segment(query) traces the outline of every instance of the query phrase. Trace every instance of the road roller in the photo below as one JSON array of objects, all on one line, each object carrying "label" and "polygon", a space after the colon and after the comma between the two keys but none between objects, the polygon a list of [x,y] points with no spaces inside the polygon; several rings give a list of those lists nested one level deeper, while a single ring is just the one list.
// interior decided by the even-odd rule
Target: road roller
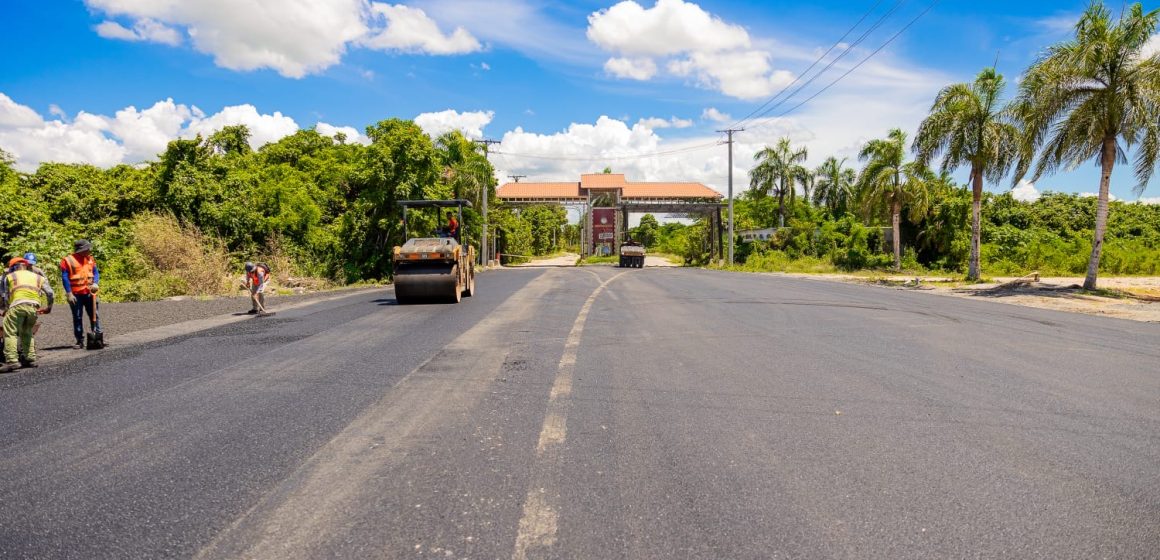
[{"label": "road roller", "polygon": [[[404,244],[393,248],[394,288],[397,303],[401,305],[421,303],[458,303],[462,298],[475,295],[475,269],[476,253],[474,247],[461,244],[463,226],[459,225],[454,232],[441,227],[436,237],[408,238]],[[409,209],[420,208],[455,208],[458,218],[457,224],[462,224],[462,207],[471,205],[468,200],[457,199],[453,200],[412,200],[402,201],[404,235],[408,235],[407,214]]]}]

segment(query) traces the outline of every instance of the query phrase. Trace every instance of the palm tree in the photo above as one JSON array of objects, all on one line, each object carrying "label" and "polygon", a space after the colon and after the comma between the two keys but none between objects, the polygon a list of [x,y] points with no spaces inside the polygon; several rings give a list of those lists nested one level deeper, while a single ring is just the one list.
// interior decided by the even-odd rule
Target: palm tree
[{"label": "palm tree", "polygon": [[1010,111],[1000,107],[1000,98],[1006,85],[1002,75],[993,68],[987,68],[980,72],[973,83],[960,83],[946,86],[937,96],[926,119],[921,123],[912,147],[917,154],[917,160],[925,166],[934,158],[943,153],[941,170],[945,172],[969,164],[972,191],[971,239],[967,278],[976,281],[980,274],[981,204],[984,178],[997,182],[1009,171],[1016,160],[1021,141],[1021,134],[1010,115]]},{"label": "palm tree", "polygon": [[1118,22],[1113,22],[1108,8],[1101,3],[1092,3],[1079,19],[1074,38],[1052,46],[1030,67],[1020,85],[1015,111],[1025,130],[1025,144],[1014,181],[1020,180],[1029,170],[1035,151],[1039,153],[1032,180],[1062,168],[1073,169],[1086,161],[1096,161],[1102,167],[1093,242],[1084,289],[1096,289],[1100,257],[1107,223],[1110,180],[1115,163],[1127,163],[1127,153],[1135,146],[1134,173],[1138,183],[1133,190],[1138,196],[1146,188],[1160,155],[1160,54],[1144,55],[1143,48],[1156,31],[1159,10],[1144,12],[1139,2],[1124,11]]},{"label": "palm tree", "polygon": [[934,175],[918,162],[905,162],[906,133],[897,128],[890,131],[887,138],[871,140],[860,150],[859,159],[868,162],[858,178],[857,185],[864,207],[869,214],[874,208],[888,207],[891,217],[893,244],[894,266],[896,270],[901,268],[901,236],[900,232],[901,212],[904,205],[910,204],[910,216],[912,221],[917,221],[930,205],[927,186]]},{"label": "palm tree", "polygon": [[835,157],[831,156],[820,165],[815,172],[817,179],[813,197],[815,204],[825,206],[834,217],[846,210],[854,194],[853,190],[857,175],[853,169],[844,167],[847,158],[839,160]]},{"label": "palm tree", "polygon": [[785,217],[785,200],[788,195],[792,207],[795,196],[794,184],[810,173],[802,164],[807,159],[807,151],[804,147],[795,149],[791,145],[789,137],[782,137],[775,147],[767,146],[754,155],[754,160],[758,163],[751,172],[751,187],[764,195],[776,194],[779,202],[779,227],[784,227]]}]

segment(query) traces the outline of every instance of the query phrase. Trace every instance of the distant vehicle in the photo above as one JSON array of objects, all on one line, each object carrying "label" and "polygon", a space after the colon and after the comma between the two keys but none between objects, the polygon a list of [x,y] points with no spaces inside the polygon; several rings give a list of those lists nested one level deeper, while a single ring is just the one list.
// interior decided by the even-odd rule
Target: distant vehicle
[{"label": "distant vehicle", "polygon": [[619,267],[624,268],[628,267],[641,268],[644,266],[646,250],[644,246],[632,239],[629,239],[622,244],[620,248]]},{"label": "distant vehicle", "polygon": [[[463,228],[459,226],[453,237],[444,229],[439,237],[427,237],[409,238],[404,244],[393,248],[394,284],[396,300],[400,305],[431,302],[460,302],[462,297],[472,297],[475,292],[475,267],[476,254],[474,247],[461,245],[461,232]],[[404,235],[408,235],[407,224],[407,210],[413,208],[456,208],[458,215],[458,223],[463,224],[462,207],[471,206],[469,200],[406,200],[399,203],[403,208],[403,225]]]}]

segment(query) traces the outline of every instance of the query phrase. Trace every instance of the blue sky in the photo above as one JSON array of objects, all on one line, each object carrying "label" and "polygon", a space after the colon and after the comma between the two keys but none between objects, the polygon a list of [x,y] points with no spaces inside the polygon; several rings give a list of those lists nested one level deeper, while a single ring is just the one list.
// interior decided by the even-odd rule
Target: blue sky
[{"label": "blue sky", "polygon": [[[34,2],[7,0],[0,43],[0,147],[15,154],[23,169],[45,160],[84,161],[101,165],[148,160],[171,138],[207,132],[224,124],[247,123],[260,143],[311,125],[355,135],[369,124],[388,117],[413,118],[432,133],[452,128],[504,141],[493,160],[502,175],[518,173],[540,180],[570,180],[580,172],[611,166],[637,180],[695,180],[724,190],[728,164],[716,131],[749,114],[796,77],[867,12],[869,16],[845,41],[850,44],[882,16],[881,25],[817,80],[768,116],[777,116],[819,90],[873,51],[929,6],[929,0],[772,1],[666,0],[553,2],[534,0],[427,0],[399,3],[358,0],[41,0]],[[942,0],[884,49],[821,95],[779,118],[750,121],[738,136],[734,186],[743,188],[752,153],[783,134],[808,147],[813,165],[832,154],[853,158],[859,145],[895,126],[913,132],[940,86],[967,79],[995,61],[1012,84],[1042,48],[1065,37],[1087,0],[1019,1]],[[1037,191],[1095,192],[1098,176],[1092,166],[1038,180]],[[1133,182],[1126,168],[1113,177],[1113,195],[1131,201]],[[676,155],[637,157],[672,150]],[[1143,196],[1160,197],[1152,187]]]}]

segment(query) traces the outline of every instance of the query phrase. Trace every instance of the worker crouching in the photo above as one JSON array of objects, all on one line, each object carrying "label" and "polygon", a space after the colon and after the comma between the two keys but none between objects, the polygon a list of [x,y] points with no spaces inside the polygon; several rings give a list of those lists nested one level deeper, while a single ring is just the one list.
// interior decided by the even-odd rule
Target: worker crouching
[{"label": "worker crouching", "polygon": [[[51,313],[55,294],[44,276],[31,270],[32,266],[27,260],[17,257],[8,262],[8,271],[0,280],[0,309],[4,313],[3,328],[3,348],[4,364],[0,366],[0,373],[7,373],[23,367],[38,367],[34,338],[38,315]],[[45,307],[41,310],[41,297],[42,293],[47,301]]]}]

